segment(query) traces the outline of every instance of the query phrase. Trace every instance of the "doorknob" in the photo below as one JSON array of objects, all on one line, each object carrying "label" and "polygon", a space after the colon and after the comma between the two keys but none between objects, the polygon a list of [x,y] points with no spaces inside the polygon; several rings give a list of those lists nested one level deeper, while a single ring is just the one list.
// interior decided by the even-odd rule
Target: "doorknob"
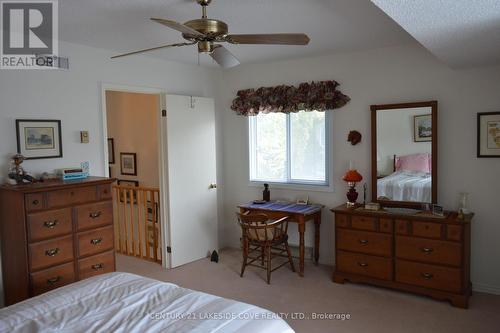
[{"label": "doorknob", "polygon": [[209,189],[216,189],[217,188],[217,184],[213,183],[212,182],[209,186]]}]

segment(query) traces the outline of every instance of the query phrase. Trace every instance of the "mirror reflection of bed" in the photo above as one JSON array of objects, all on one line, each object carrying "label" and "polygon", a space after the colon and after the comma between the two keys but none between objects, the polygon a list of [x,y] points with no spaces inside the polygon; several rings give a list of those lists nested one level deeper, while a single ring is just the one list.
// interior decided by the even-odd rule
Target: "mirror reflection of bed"
[{"label": "mirror reflection of bed", "polygon": [[432,106],[423,106],[419,107],[408,107],[381,109],[376,110],[376,200],[428,203],[433,202],[432,179]]}]

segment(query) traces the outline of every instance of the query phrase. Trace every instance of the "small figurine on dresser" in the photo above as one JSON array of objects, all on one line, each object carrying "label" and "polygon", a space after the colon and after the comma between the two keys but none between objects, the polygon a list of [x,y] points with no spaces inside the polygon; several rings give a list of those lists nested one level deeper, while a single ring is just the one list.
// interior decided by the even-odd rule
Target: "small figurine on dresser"
[{"label": "small figurine on dresser", "polygon": [[24,156],[20,154],[17,154],[12,157],[10,166],[8,174],[9,180],[8,180],[11,185],[21,184],[28,183],[36,182],[36,179],[28,174],[21,166],[24,160]]}]

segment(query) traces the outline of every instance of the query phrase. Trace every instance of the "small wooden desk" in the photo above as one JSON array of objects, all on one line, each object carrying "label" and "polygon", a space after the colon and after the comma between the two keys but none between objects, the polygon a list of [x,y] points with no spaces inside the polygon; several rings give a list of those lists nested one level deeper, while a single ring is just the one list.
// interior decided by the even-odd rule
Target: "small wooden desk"
[{"label": "small wooden desk", "polygon": [[240,213],[244,213],[248,211],[255,213],[263,213],[267,215],[272,219],[277,219],[288,216],[290,222],[294,222],[298,224],[299,238],[299,254],[300,258],[299,269],[299,275],[303,277],[304,275],[304,253],[305,249],[304,238],[306,221],[314,220],[315,230],[314,258],[315,264],[318,264],[319,256],[320,229],[321,219],[321,213],[322,205],[300,205],[292,203],[268,202],[270,203],[258,204],[250,203],[239,205]]}]

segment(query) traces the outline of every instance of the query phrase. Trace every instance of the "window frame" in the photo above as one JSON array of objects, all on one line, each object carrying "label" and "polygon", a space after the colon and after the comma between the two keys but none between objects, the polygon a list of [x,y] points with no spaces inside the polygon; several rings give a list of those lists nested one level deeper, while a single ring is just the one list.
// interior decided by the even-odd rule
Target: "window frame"
[{"label": "window frame", "polygon": [[332,182],[331,181],[333,173],[332,166],[332,155],[331,150],[332,144],[331,140],[332,136],[332,112],[328,111],[310,111],[313,112],[325,112],[325,181],[314,181],[294,179],[290,179],[291,171],[291,119],[290,114],[285,114],[286,118],[286,175],[287,179],[284,181],[269,181],[252,179],[252,164],[256,164],[255,157],[254,140],[252,140],[252,132],[256,122],[256,116],[249,116],[247,127],[247,139],[248,175],[249,186],[254,187],[260,187],[265,183],[272,185],[275,188],[289,189],[306,190],[326,192],[333,192]]}]

